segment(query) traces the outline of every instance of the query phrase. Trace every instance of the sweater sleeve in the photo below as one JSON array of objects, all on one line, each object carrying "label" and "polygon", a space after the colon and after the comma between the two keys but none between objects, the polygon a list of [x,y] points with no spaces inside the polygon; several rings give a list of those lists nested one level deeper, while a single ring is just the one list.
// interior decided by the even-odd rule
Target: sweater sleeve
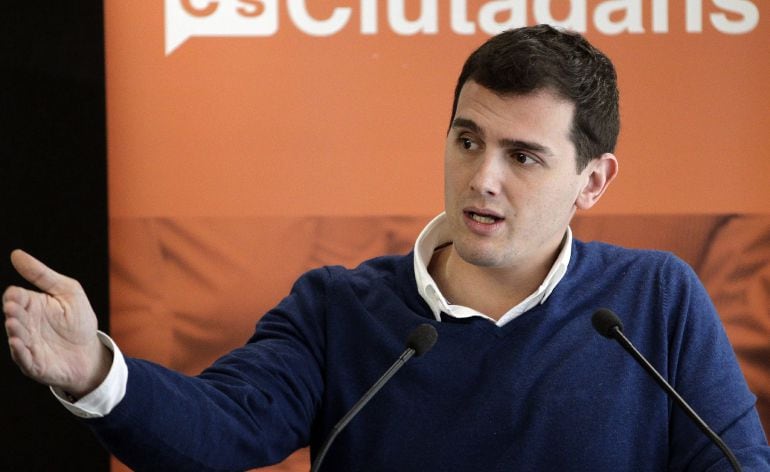
[{"label": "sweater sleeve", "polygon": [[277,463],[295,450],[308,444],[313,421],[323,392],[324,344],[325,294],[330,278],[328,270],[319,269],[302,276],[284,300],[261,319],[253,336],[246,345],[225,355],[196,377],[189,377],[150,362],[127,358],[128,380],[125,397],[108,416],[86,421],[106,447],[133,470],[242,470]]},{"label": "sweater sleeve", "polygon": [[[691,268],[677,258],[671,257],[667,261],[660,281],[664,302],[664,310],[668,317],[668,363],[669,381],[695,411],[725,442],[738,458],[744,471],[770,471],[770,451],[755,407],[756,397],[750,392],[716,310],[704,288]],[[670,403],[670,469],[694,471],[731,471],[732,467],[722,453],[677,405]]]}]

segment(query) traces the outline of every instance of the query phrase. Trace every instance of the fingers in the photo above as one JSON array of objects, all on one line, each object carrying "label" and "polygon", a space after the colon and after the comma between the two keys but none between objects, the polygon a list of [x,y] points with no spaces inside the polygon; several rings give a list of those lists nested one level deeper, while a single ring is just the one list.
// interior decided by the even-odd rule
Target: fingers
[{"label": "fingers", "polygon": [[29,375],[29,367],[32,362],[31,354],[24,344],[23,341],[18,338],[10,337],[8,343],[9,345],[11,357],[25,375]]},{"label": "fingers", "polygon": [[[35,363],[34,355],[27,344],[27,340],[22,337],[16,336],[11,336],[9,333],[8,344],[10,349],[10,353],[13,360],[24,374],[38,381],[43,381],[39,378],[40,370]],[[6,328],[8,331],[8,324],[6,321]]]},{"label": "fingers", "polygon": [[18,287],[9,287],[5,292],[3,296],[3,311],[6,316],[5,327],[8,338],[15,337],[25,338],[27,331],[25,325],[27,321],[27,314],[26,309],[29,299],[29,295],[27,291]]},{"label": "fingers", "polygon": [[19,287],[14,286],[10,286],[4,291],[2,298],[3,305],[5,310],[6,305],[12,302],[17,305],[22,307],[27,305],[29,297],[25,290]]},{"label": "fingers", "polygon": [[32,256],[19,249],[15,249],[11,254],[11,263],[21,276],[41,290],[52,295],[57,295],[71,293],[79,288],[79,284],[75,281],[54,271]]},{"label": "fingers", "polygon": [[21,288],[11,286],[4,293],[2,299],[3,304],[2,308],[6,318],[5,325],[6,333],[9,338],[19,335],[19,329],[23,324],[26,313],[25,307],[28,306],[29,298],[27,291]]},{"label": "fingers", "polygon": [[29,334],[28,329],[16,318],[7,318],[5,321],[5,329],[7,333],[9,343],[12,347],[12,351],[16,351],[22,348],[26,349],[26,345]]},{"label": "fingers", "polygon": [[24,290],[17,287],[12,287],[7,290],[3,297],[3,310],[6,315],[4,326],[8,339],[11,355],[13,359],[26,374],[32,366],[32,357],[27,345],[29,337],[29,330],[25,324],[25,317],[26,311],[23,306],[18,303],[19,299],[25,296]]}]

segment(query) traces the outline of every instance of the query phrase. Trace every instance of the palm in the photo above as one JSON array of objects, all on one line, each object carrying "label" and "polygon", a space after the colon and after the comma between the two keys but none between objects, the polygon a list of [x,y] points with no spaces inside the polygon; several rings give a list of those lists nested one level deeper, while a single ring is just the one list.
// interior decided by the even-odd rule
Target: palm
[{"label": "palm", "polygon": [[3,308],[6,314],[6,329],[13,358],[25,374],[42,383],[76,391],[82,390],[97,365],[99,344],[96,334],[97,325],[96,318],[85,294],[77,281],[56,273],[25,253],[18,251],[11,256],[14,265],[21,275],[43,291],[37,292],[16,287],[8,288],[3,297]]}]

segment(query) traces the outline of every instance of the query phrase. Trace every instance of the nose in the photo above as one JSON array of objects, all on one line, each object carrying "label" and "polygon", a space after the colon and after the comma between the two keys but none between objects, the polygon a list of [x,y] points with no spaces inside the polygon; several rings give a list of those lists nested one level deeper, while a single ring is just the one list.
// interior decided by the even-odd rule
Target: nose
[{"label": "nose", "polygon": [[494,196],[499,194],[502,188],[504,169],[502,161],[499,157],[490,153],[477,160],[477,165],[470,181],[470,188],[474,191],[486,196]]}]

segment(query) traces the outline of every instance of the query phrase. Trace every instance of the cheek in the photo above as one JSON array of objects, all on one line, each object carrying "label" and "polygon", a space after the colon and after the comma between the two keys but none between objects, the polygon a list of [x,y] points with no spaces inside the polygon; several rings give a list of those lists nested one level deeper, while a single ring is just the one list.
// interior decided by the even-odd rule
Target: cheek
[{"label": "cheek", "polygon": [[545,182],[533,183],[523,179],[516,182],[516,185],[510,185],[505,188],[510,204],[519,216],[527,215],[528,218],[546,223],[552,221],[562,223],[562,215],[570,214],[574,205],[576,192],[571,183],[562,181],[556,182]]},{"label": "cheek", "polygon": [[569,219],[574,212],[575,208],[575,204],[578,192],[575,183],[568,181],[559,186],[555,186],[545,191],[541,200],[540,205],[543,212],[548,212],[554,220],[561,224],[563,219]]},{"label": "cheek", "polygon": [[445,196],[447,197],[455,195],[463,190],[463,185],[464,179],[462,169],[459,165],[456,159],[452,159],[451,156],[446,156],[444,164],[444,182]]}]

